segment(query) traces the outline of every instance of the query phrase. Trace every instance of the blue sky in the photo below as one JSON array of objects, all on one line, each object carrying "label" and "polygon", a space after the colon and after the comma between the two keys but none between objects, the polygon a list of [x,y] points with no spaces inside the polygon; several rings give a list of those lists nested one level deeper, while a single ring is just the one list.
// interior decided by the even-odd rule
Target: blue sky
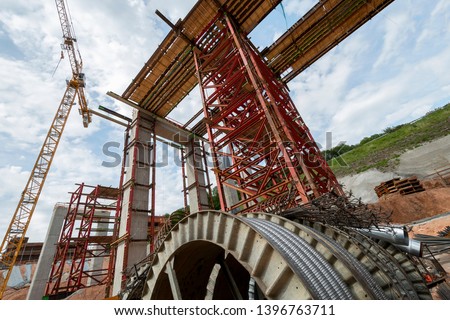
[{"label": "blue sky", "polygon": [[[387,127],[410,121],[450,101],[450,1],[396,0],[396,1],[299,76],[289,83],[292,97],[318,143],[324,145],[326,132],[333,132],[334,145],[341,141],[354,144],[364,137],[381,131]],[[0,8],[0,129],[0,237],[5,232],[65,88],[65,80],[71,76],[68,60],[63,60],[52,78],[60,56],[61,31],[54,1],[1,0]],[[68,1],[85,68],[89,106],[95,110],[100,104],[128,115],[132,114],[129,108],[106,97],[106,91],[112,91],[121,94],[156,48],[169,29],[153,12],[158,9],[175,22],[186,14],[195,1],[160,0],[94,1],[84,0]],[[32,241],[43,241],[54,203],[69,201],[68,192],[73,191],[77,182],[117,186],[119,179],[119,167],[108,168],[101,165],[103,161],[111,161],[102,152],[103,144],[112,141],[122,142],[124,129],[95,117],[88,130],[83,127],[75,105],[28,232]],[[250,36],[261,49],[270,44],[317,2],[310,0],[284,0],[284,11],[279,7]],[[157,214],[169,212],[182,206],[180,169],[173,165],[158,168]],[[198,89],[192,92],[170,116],[182,122],[189,118],[201,105]],[[174,163],[171,159],[173,151],[169,149],[169,163]]]}]

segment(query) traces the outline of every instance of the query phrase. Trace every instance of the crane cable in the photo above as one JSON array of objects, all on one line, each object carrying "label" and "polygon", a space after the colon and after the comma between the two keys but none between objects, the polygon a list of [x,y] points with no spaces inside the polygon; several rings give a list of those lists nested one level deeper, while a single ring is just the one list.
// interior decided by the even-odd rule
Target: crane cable
[{"label": "crane cable", "polygon": [[56,67],[53,72],[52,75],[52,79],[57,70],[59,66],[62,59],[64,59],[64,54],[62,50],[61,53],[60,58],[59,60]]}]

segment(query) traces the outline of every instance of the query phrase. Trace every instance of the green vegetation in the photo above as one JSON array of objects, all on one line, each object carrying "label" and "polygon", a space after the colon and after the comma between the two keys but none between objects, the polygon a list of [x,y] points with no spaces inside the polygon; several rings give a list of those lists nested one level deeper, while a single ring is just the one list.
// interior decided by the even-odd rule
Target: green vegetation
[{"label": "green vegetation", "polygon": [[212,198],[213,206],[215,210],[219,210],[221,209],[220,205],[219,194],[218,196],[218,191],[217,187],[214,187],[212,190]]},{"label": "green vegetation", "polygon": [[[189,206],[186,208],[180,208],[176,210],[169,214],[170,213],[165,213],[164,215],[166,219],[171,219],[172,224],[175,224],[183,218],[185,217],[186,213],[186,212],[190,213],[190,208]],[[212,188],[212,196],[213,208],[216,210],[220,210],[220,201],[219,199],[217,187]]]},{"label": "green vegetation", "polygon": [[362,172],[371,168],[376,168],[382,171],[386,170],[397,165],[399,161],[399,156],[404,152],[419,146],[424,143],[450,134],[450,103],[426,114],[424,117],[410,123],[392,127],[386,128],[382,134],[375,134],[369,137],[363,138],[359,144],[350,146],[344,145],[338,146],[324,152],[330,166],[337,176],[343,176],[349,174]]}]

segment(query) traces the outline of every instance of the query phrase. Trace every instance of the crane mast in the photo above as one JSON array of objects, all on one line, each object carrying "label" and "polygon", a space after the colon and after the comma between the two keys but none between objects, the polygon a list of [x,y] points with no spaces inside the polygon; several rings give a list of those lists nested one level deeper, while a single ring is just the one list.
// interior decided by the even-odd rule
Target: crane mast
[{"label": "crane mast", "polygon": [[62,48],[67,51],[72,69],[72,76],[71,80],[67,81],[67,87],[53,120],[30,175],[5,235],[0,248],[0,270],[7,270],[3,283],[0,284],[0,300],[2,298],[20,250],[25,241],[25,236],[54,157],[76,96],[77,96],[80,107],[80,111],[84,127],[87,127],[91,119],[84,92],[85,83],[84,74],[82,71],[82,60],[79,52],[76,48],[77,44],[71,21],[66,8],[65,0],[55,0],[63,34],[63,41]]}]

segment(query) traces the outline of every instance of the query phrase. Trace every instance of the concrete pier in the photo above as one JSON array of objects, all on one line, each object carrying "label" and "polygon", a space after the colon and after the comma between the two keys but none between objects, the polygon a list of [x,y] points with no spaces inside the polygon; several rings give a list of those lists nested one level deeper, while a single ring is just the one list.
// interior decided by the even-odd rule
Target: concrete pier
[{"label": "concrete pier", "polygon": [[45,293],[46,285],[48,280],[56,250],[56,245],[59,239],[63,223],[68,209],[66,206],[57,204],[54,209],[47,233],[38,262],[34,276],[27,296],[27,300],[41,300]]}]

